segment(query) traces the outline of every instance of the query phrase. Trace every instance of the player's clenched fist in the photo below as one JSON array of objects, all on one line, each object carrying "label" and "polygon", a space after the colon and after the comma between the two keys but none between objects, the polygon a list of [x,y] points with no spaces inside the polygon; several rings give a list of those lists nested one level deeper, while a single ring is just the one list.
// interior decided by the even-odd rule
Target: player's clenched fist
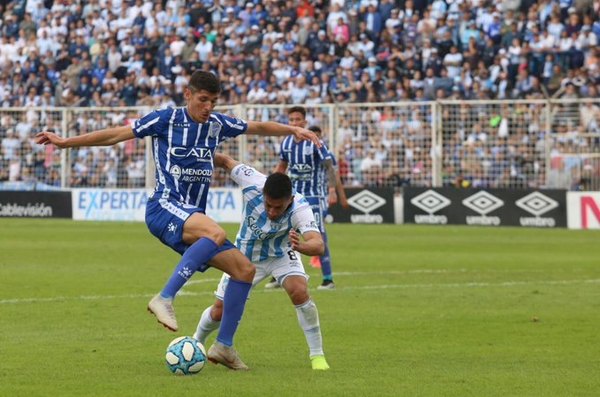
[{"label": "player's clenched fist", "polygon": [[291,229],[289,233],[289,237],[291,248],[296,251],[300,250],[300,243],[301,245],[300,237],[299,233],[294,229]]}]

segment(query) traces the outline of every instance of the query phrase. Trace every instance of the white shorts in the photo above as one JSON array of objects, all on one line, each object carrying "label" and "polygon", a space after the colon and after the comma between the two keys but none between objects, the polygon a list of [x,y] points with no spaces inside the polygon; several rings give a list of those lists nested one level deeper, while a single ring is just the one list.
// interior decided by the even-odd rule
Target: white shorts
[{"label": "white shorts", "polygon": [[[288,249],[283,257],[269,258],[261,262],[255,263],[256,271],[253,281],[253,286],[259,283],[266,278],[271,276],[275,278],[281,286],[284,280],[289,276],[295,275],[302,276],[308,280],[309,278],[304,269],[301,259],[301,254],[291,249]],[[223,273],[222,277],[215,292],[216,299],[223,300],[226,288],[230,278],[229,274]]]}]

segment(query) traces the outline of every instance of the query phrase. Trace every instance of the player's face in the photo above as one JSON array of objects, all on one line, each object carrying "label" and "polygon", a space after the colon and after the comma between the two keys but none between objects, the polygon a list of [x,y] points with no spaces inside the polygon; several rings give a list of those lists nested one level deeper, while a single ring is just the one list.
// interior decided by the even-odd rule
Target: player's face
[{"label": "player's face", "polygon": [[218,97],[218,93],[211,93],[205,90],[199,90],[197,91],[186,88],[184,91],[184,97],[187,103],[188,112],[195,122],[202,123],[207,122],[209,117],[217,102]]},{"label": "player's face", "polygon": [[275,199],[265,196],[265,208],[267,215],[270,220],[276,220],[283,215],[288,208],[291,204],[293,200],[293,196],[286,198]]},{"label": "player's face", "polygon": [[306,125],[306,121],[304,116],[299,112],[293,112],[288,115],[288,121],[289,125],[296,127],[300,127],[304,128]]}]

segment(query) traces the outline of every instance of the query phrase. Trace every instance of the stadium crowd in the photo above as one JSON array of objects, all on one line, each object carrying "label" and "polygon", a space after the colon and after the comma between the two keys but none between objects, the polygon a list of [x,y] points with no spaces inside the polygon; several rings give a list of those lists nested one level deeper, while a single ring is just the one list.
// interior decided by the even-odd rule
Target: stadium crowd
[{"label": "stadium crowd", "polygon": [[[27,107],[80,106],[84,107],[181,105],[188,76],[197,68],[216,72],[223,82],[222,104],[300,104],[422,101],[441,99],[597,98],[600,85],[600,0],[358,0],[243,1],[231,0],[168,1],[78,0],[20,0],[0,2],[0,108]],[[33,164],[53,165],[56,154],[40,153],[27,146],[26,138],[46,125],[35,125],[35,120],[13,120],[0,125],[3,170],[0,179],[24,178],[24,174],[56,178],[56,174]],[[100,163],[92,150],[76,154],[82,165],[74,164],[70,185],[101,184],[123,185],[110,177],[75,179],[92,163],[100,167],[132,169],[126,186],[135,186],[141,181],[139,169],[143,150],[137,147],[124,154],[109,153],[107,158],[117,158],[113,166]],[[373,165],[385,160],[370,136],[361,145],[340,153],[342,165],[374,154]],[[73,126],[79,133],[105,126],[110,120],[100,121],[82,114]],[[27,167],[10,165],[20,144],[28,160]],[[429,161],[429,149],[416,142],[410,150],[424,162]],[[428,121],[425,116],[411,116],[406,125]],[[400,184],[415,178],[407,174],[393,182]],[[353,183],[370,183],[358,177]]]}]

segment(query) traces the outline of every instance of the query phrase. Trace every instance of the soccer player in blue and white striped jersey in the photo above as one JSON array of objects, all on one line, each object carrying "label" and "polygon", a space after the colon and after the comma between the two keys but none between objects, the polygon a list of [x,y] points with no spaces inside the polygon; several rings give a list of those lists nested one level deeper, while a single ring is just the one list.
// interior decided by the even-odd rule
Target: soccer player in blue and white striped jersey
[{"label": "soccer player in blue and white striped jersey", "polygon": [[220,82],[213,73],[202,71],[195,71],[183,93],[187,104],[184,108],[169,108],[154,111],[138,120],[133,125],[105,129],[74,137],[64,138],[45,130],[36,136],[37,144],[52,144],[60,148],[87,146],[107,146],[135,138],[151,137],[156,171],[156,187],[146,206],[146,222],[149,230],[162,242],[181,254],[182,258],[162,291],[149,302],[148,308],[164,326],[173,331],[177,331],[178,327],[172,303],[176,294],[195,271],[206,271],[208,265],[217,268],[231,275],[230,287],[225,297],[223,322],[216,343],[210,348],[207,356],[233,369],[247,369],[233,348],[233,338],[242,315],[255,270],[249,260],[227,240],[225,231],[215,222],[204,214],[207,196],[213,172],[213,157],[216,149],[220,143],[243,133],[261,135],[282,136],[292,134],[301,139],[309,139],[318,143],[316,135],[310,131],[273,122],[248,122],[213,111],[220,92]]},{"label": "soccer player in blue and white striped jersey", "polygon": [[[275,173],[267,177],[253,168],[238,162],[227,156],[216,154],[215,165],[222,167],[229,171],[233,180],[242,188],[244,205],[241,225],[236,238],[236,245],[257,267],[252,285],[257,284],[267,277],[274,276],[287,292],[296,309],[298,320],[307,340],[312,369],[326,371],[329,367],[324,355],[317,307],[308,292],[307,276],[298,253],[309,255],[322,255],[324,248],[322,237],[309,204],[302,195],[293,191],[290,178],[282,173]],[[230,277],[224,274],[215,292],[217,299],[214,304],[203,312],[194,337],[204,344],[209,334],[218,328],[222,317],[223,299],[229,287]]]},{"label": "soccer player in blue and white striped jersey", "polygon": [[[316,220],[320,227],[321,233],[325,242],[325,253],[319,258],[320,262],[323,280],[318,289],[334,289],[332,268],[327,236],[324,224],[329,205],[334,204],[339,200],[340,204],[345,208],[349,208],[339,175],[335,168],[336,163],[334,155],[322,141],[320,147],[311,142],[304,142],[292,136],[287,136],[282,142],[280,148],[280,160],[275,171],[280,172],[288,172],[295,189],[306,197],[312,208]],[[293,106],[288,111],[288,121],[291,126],[304,128],[306,124],[306,109],[301,106]],[[320,135],[320,127],[311,127],[316,133]],[[274,281],[266,285],[272,287],[278,286]]]}]

